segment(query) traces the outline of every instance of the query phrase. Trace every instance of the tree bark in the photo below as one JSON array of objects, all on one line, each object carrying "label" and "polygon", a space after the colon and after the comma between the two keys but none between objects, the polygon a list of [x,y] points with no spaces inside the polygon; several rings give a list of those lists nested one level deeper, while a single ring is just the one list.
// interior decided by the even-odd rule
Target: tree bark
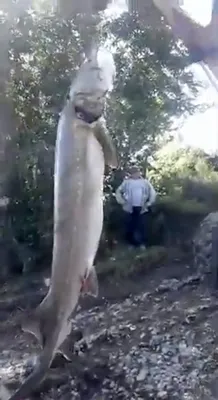
[{"label": "tree bark", "polygon": [[8,53],[9,52],[10,34],[10,25],[8,21],[6,21],[0,24],[0,91],[0,197],[4,196],[5,186],[7,178],[9,173],[10,167],[13,162],[13,158],[11,152],[11,148],[10,144],[11,140],[16,133],[16,125],[15,118],[12,101],[10,99],[7,94],[8,83],[10,79],[10,65]]}]

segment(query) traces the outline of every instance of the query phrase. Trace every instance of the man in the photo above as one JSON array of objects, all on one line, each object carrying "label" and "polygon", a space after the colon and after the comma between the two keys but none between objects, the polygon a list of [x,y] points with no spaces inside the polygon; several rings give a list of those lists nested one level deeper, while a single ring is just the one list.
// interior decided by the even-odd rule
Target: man
[{"label": "man", "polygon": [[116,199],[119,204],[121,204],[126,214],[126,230],[125,235],[128,243],[134,246],[145,246],[145,230],[143,214],[148,212],[149,208],[155,201],[156,197],[156,193],[153,187],[150,182],[142,177],[139,168],[133,167],[130,172],[130,176],[122,182],[122,184],[117,188],[116,193]]}]

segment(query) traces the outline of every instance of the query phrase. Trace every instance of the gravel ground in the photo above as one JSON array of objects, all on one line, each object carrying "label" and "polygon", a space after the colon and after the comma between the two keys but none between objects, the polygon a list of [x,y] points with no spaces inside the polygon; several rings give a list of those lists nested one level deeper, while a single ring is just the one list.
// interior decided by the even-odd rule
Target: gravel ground
[{"label": "gravel ground", "polygon": [[[101,296],[97,303],[92,303],[92,307],[82,306],[72,322],[74,328],[68,340],[73,352],[72,362],[67,362],[58,355],[40,392],[36,393],[31,399],[79,399],[83,400],[138,399],[214,400],[218,398],[218,371],[217,367],[218,355],[218,338],[217,334],[218,322],[218,298],[213,296],[207,285],[202,283],[198,275],[194,275],[191,266],[176,262],[166,267],[162,267],[133,282],[123,281],[116,289],[116,294],[110,298],[109,294],[113,289],[113,285],[105,282],[100,290],[107,296]],[[38,350],[37,344],[31,336],[21,332],[19,328],[19,319],[26,305],[33,306],[43,294],[45,289],[40,287],[37,281],[26,284],[26,289],[16,281],[1,288],[0,295],[0,373],[2,380],[10,390],[14,390],[30,370],[30,360]],[[75,343],[75,335],[81,339]],[[127,286],[126,294],[122,289]]]}]

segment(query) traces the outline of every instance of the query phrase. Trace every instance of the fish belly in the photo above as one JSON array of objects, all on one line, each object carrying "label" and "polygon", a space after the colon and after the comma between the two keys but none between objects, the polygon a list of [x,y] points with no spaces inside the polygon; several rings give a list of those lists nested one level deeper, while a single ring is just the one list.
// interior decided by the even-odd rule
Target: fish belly
[{"label": "fish belly", "polygon": [[104,159],[102,150],[91,129],[84,126],[84,128],[71,125],[71,129],[67,129],[59,131],[57,140],[55,174],[54,217],[54,235],[53,254],[52,273],[50,291],[53,297],[57,298],[57,308],[62,309],[60,311],[70,314],[77,303],[81,287],[81,281],[87,269],[92,266],[98,246],[103,224],[103,193]]}]

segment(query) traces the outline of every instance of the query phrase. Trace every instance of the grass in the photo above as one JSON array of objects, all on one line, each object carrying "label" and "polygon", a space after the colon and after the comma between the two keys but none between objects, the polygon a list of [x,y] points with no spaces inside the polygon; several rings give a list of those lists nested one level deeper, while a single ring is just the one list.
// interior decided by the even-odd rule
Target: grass
[{"label": "grass", "polygon": [[115,251],[113,256],[104,261],[99,262],[97,266],[98,273],[100,277],[111,276],[115,276],[118,278],[124,277],[126,278],[139,273],[147,272],[152,268],[157,266],[167,260],[168,251],[165,247],[159,246],[154,246],[144,250],[126,248],[120,248]]}]

